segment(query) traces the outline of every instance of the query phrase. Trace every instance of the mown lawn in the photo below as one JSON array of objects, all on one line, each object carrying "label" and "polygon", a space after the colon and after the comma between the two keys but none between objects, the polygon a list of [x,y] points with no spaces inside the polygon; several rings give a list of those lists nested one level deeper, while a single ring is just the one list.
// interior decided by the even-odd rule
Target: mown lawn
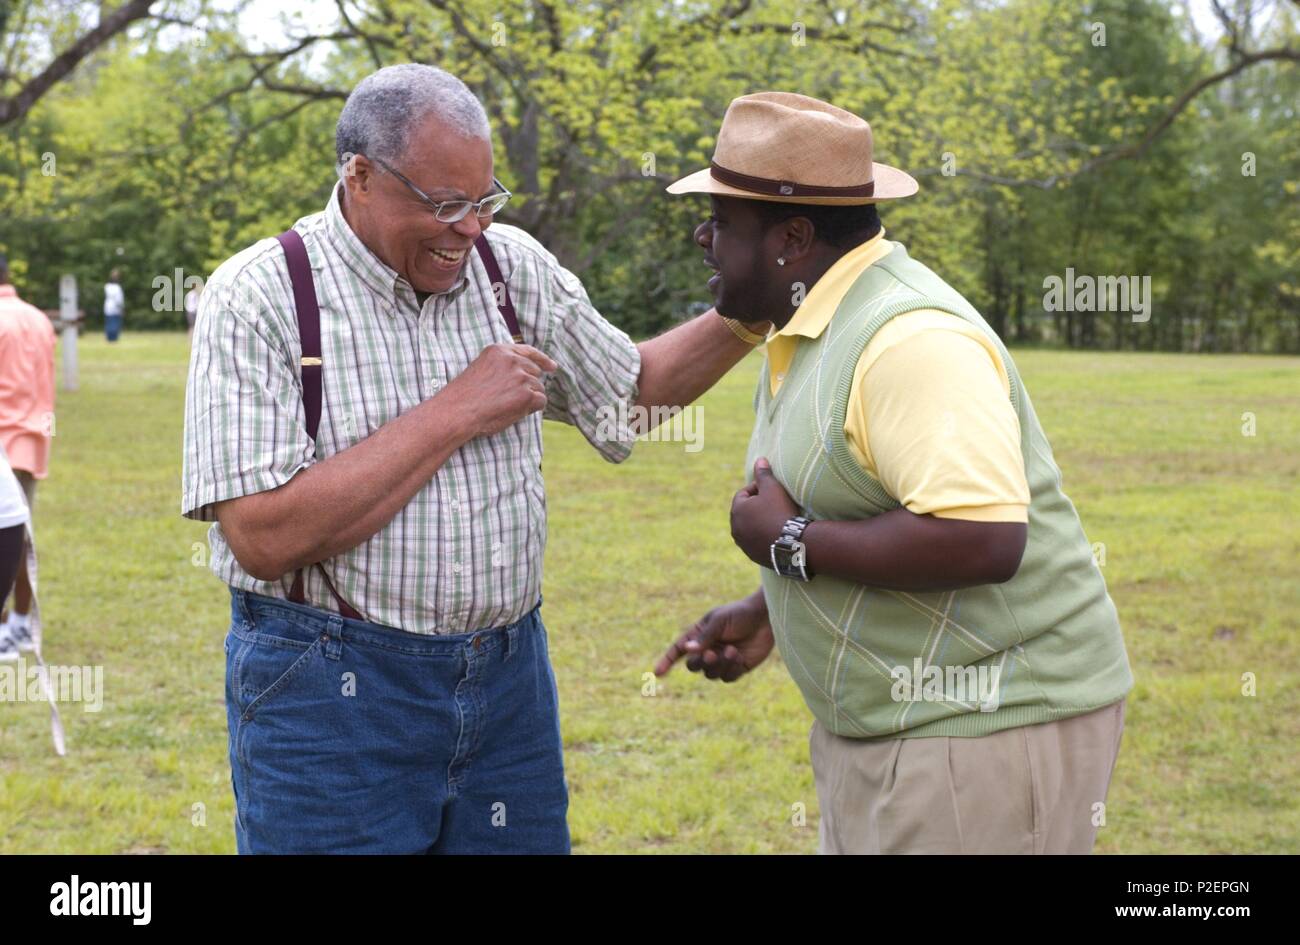
[{"label": "mown lawn", "polygon": [[[1300,579],[1300,362],[1294,359],[1023,351],[1016,355],[1091,541],[1104,544],[1104,571],[1120,611],[1138,684],[1130,699],[1123,747],[1097,849],[1103,853],[1298,852],[1300,765]],[[81,390],[59,397],[52,475],[41,487],[37,506],[47,661],[104,666],[103,711],[63,706],[70,754],[59,759],[51,749],[47,709],[38,704],[0,703],[0,852],[234,852],[223,691],[228,595],[202,564],[205,527],[178,515],[182,415],[187,348],[185,336],[129,334],[112,349],[97,335],[81,339]],[[646,442],[619,468],[603,462],[572,429],[548,423],[546,467],[550,521],[544,611],[560,686],[575,852],[814,852],[817,803],[807,752],[809,714],[778,658],[739,685],[722,686],[677,670],[646,696],[644,677],[667,642],[705,609],[753,590],[756,573],[733,548],[727,530],[728,500],[740,482],[758,356],[753,356],[704,399],[704,449],[687,453],[682,443]],[[1245,673],[1255,674],[1257,695],[1241,694]],[[792,823],[799,803],[808,810],[805,827]],[[1242,435],[1247,412],[1254,416],[1255,436]]]}]

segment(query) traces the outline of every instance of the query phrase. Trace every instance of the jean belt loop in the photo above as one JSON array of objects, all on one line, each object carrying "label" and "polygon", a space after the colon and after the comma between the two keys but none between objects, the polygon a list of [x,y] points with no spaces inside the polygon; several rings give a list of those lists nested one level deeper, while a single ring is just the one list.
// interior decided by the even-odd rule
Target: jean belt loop
[{"label": "jean belt loop", "polygon": [[523,618],[509,625],[506,636],[506,648],[505,659],[508,661],[518,648],[518,637],[523,624],[527,618]]},{"label": "jean belt loop", "polygon": [[252,625],[253,623],[251,612],[249,605],[247,592],[238,588],[232,587],[231,589],[237,612],[240,616],[247,624]]},{"label": "jean belt loop", "polygon": [[324,653],[327,658],[336,661],[340,659],[343,640],[343,618],[337,614],[331,614],[328,619],[324,635]]}]

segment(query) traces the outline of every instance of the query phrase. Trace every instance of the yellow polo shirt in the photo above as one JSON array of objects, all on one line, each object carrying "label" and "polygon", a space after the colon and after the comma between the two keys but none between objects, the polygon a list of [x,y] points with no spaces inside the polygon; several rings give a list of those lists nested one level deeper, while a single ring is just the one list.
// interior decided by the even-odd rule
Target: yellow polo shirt
[{"label": "yellow polo shirt", "polygon": [[[1021,451],[1019,421],[1009,399],[1010,382],[995,346],[976,327],[949,313],[927,308],[895,317],[878,330],[858,361],[851,386],[844,431],[851,453],[868,473],[911,512],[964,520],[1026,522],[1030,498]],[[842,256],[811,289],[791,319],[781,330],[770,332],[765,343],[771,391],[775,398],[791,362],[800,336],[816,339],[829,323],[841,300],[862,272],[894,248],[881,233]]]}]

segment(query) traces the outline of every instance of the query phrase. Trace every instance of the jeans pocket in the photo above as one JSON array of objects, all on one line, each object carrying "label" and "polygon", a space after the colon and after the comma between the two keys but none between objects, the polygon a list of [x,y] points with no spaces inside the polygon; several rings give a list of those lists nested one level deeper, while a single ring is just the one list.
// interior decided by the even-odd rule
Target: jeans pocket
[{"label": "jeans pocket", "polygon": [[311,664],[321,651],[321,639],[308,643],[258,635],[241,646],[237,656],[233,679],[238,711],[235,739],[235,756],[246,769],[249,765],[248,744],[250,729],[258,715],[275,708],[276,702],[292,690],[295,682],[308,676]]},{"label": "jeans pocket", "polygon": [[242,717],[249,719],[287,689],[307,668],[321,648],[321,639],[308,643],[270,638],[259,635],[242,654],[237,673],[239,701]]}]

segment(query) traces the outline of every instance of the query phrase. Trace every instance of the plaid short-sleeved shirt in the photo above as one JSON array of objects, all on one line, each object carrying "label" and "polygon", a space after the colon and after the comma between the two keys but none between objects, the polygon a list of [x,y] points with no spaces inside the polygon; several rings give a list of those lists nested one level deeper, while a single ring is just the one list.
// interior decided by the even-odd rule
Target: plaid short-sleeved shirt
[{"label": "plaid short-sleeved shirt", "polygon": [[[306,244],[321,309],[323,400],[317,444],[307,436],[299,368],[301,350],[287,265],[278,241],[264,239],[219,266],[203,292],[192,349],[186,400],[182,512],[188,518],[215,522],[213,503],[279,487],[305,468],[349,447],[438,392],[491,343],[511,341],[483,264],[473,250],[457,285],[420,303],[412,286],[367,249],[342,216],[337,186],[325,211],[303,218],[295,226]],[[391,522],[364,543],[321,564],[341,596],[369,621],[419,633],[460,633],[516,621],[539,601],[547,526],[542,474],[542,414],[534,413],[496,435],[474,439],[458,449]],[[578,280],[538,243],[518,228],[495,223],[486,231],[515,305],[524,340],[557,361],[558,371],[546,377],[546,418],[571,423],[611,463],[627,458],[635,436],[617,422],[637,396],[641,355],[629,337],[598,315]],[[235,588],[287,598],[293,575],[269,583],[250,576],[234,558],[218,523],[209,530],[212,571]],[[305,570],[305,597],[312,606],[332,610],[337,607],[318,567]]]}]

